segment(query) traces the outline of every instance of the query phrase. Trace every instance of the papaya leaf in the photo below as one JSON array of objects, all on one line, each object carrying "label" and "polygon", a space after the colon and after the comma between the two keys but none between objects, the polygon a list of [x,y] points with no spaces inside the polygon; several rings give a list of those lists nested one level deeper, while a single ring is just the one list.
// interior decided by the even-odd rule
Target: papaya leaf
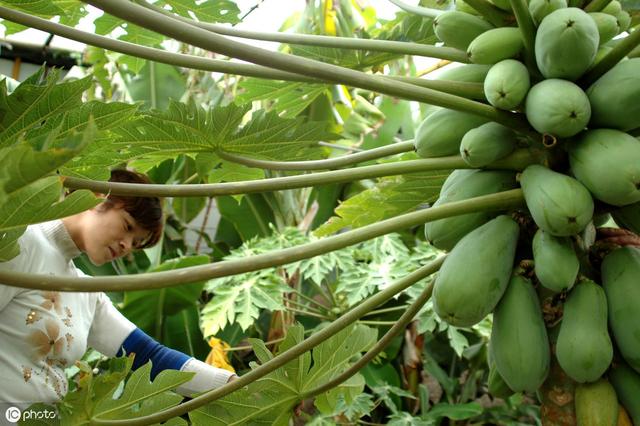
[{"label": "papaya leaf", "polygon": [[273,108],[283,117],[288,118],[292,118],[298,115],[305,109],[319,96],[323,94],[329,94],[330,85],[318,84],[296,83],[261,79],[255,78],[248,78],[241,81],[238,85],[244,90],[240,94],[236,96],[236,102],[242,104],[258,100],[273,101]]},{"label": "papaya leaf", "polygon": [[30,224],[43,222],[72,215],[96,206],[101,201],[90,190],[77,190],[65,198],[62,198],[63,189],[60,178],[56,176],[50,176],[36,181],[13,192],[0,200],[0,230],[3,231],[21,227]]},{"label": "papaya leaf", "polygon": [[8,261],[17,256],[20,252],[20,248],[17,242],[19,237],[23,234],[27,227],[18,227],[10,230],[6,230],[0,231],[0,262]]},{"label": "papaya leaf", "polygon": [[74,27],[78,24],[81,19],[88,15],[88,11],[84,4],[75,0],[53,0],[53,3],[59,7],[65,12],[60,15],[60,23],[69,26]]},{"label": "papaya leaf", "polygon": [[176,67],[165,64],[153,62],[147,62],[142,68],[133,75],[126,73],[124,76],[125,85],[129,94],[134,102],[142,102],[146,110],[151,107],[162,110],[167,108],[171,99],[179,101],[186,91],[186,76]]},{"label": "papaya leaf", "polygon": [[0,4],[32,15],[49,18],[57,15],[61,15],[64,11],[62,9],[57,3],[57,1],[45,0],[1,0]]},{"label": "papaya leaf", "polygon": [[83,131],[88,125],[91,120],[98,131],[102,131],[112,129],[133,118],[138,109],[138,105],[115,102],[106,103],[97,101],[92,101],[83,104],[63,114],[57,115],[46,121],[43,125],[28,132],[27,139],[49,133],[55,129],[59,132],[56,139],[62,139],[75,132]]},{"label": "papaya leaf", "polygon": [[[95,127],[91,121],[83,132],[67,133],[64,139],[59,141],[58,146],[48,149],[60,135],[60,126],[39,138],[34,138],[27,142],[23,142],[9,147],[0,148],[0,161],[4,166],[0,173],[0,192],[11,193],[54,171],[67,162],[83,150],[93,138],[95,134]],[[38,146],[39,149],[34,149],[34,145]]]},{"label": "papaya leaf", "polygon": [[139,114],[137,119],[124,124],[115,130],[120,136],[114,143],[114,147],[130,158],[137,158],[150,155],[158,157],[164,155],[168,157],[180,153],[212,152],[218,150],[236,154],[271,160],[315,159],[323,156],[324,150],[317,145],[317,141],[334,139],[336,136],[325,131],[326,123],[305,123],[300,119],[283,119],[274,112],[255,111],[247,123],[241,126],[242,119],[249,110],[249,106],[240,107],[232,104],[224,107],[217,107],[206,110],[192,103],[184,104],[172,101],[167,111],[151,111]]},{"label": "papaya leaf", "polygon": [[[294,408],[300,402],[304,391],[334,378],[348,367],[350,361],[357,355],[371,347],[377,338],[377,330],[361,325],[351,325],[327,339],[309,353],[304,354],[264,377],[235,392],[190,413],[190,419],[194,425],[233,425],[256,424],[288,425]],[[300,324],[288,328],[285,339],[278,348],[278,354],[303,341],[304,329]],[[362,384],[357,378],[347,382],[338,394],[347,395],[347,399],[352,400]],[[265,354],[266,348],[260,348],[261,359],[268,359],[269,355]],[[254,343],[254,347],[262,346]]]},{"label": "papaya leaf", "polygon": [[334,414],[339,401],[349,404],[353,403],[357,398],[363,392],[365,384],[364,377],[360,374],[356,374],[344,382],[339,386],[324,393],[315,398],[314,404],[322,414]]},{"label": "papaya leaf", "polygon": [[160,5],[169,5],[174,12],[181,16],[191,19],[191,11],[199,21],[206,22],[222,22],[235,24],[240,22],[239,16],[240,11],[236,4],[229,0],[218,0],[214,2],[197,2],[193,0],[163,0],[155,4]]},{"label": "papaya leaf", "polygon": [[441,187],[450,172],[448,169],[441,171],[433,171],[380,179],[374,187],[366,190],[350,198],[337,207],[335,211],[337,215],[315,230],[316,236],[326,236],[339,231],[344,228],[356,228],[383,220],[394,216],[412,211],[425,204],[433,202],[437,199]]},{"label": "papaya leaf", "polygon": [[150,379],[151,361],[134,371],[126,383],[122,395],[116,399],[111,397],[98,400],[93,408],[92,418],[117,419],[125,419],[146,416],[174,406],[180,403],[184,397],[171,391],[192,378],[195,373],[178,371],[169,369],[161,371],[151,383]]},{"label": "papaya leaf", "polygon": [[212,336],[226,325],[237,322],[244,331],[254,324],[262,309],[273,311],[285,309],[282,302],[283,294],[292,290],[283,283],[281,278],[272,273],[259,271],[254,273],[243,274],[236,278],[228,277],[211,280],[206,284],[206,289],[213,294],[211,301],[206,304],[201,312],[201,326],[205,337]]},{"label": "papaya leaf", "polygon": [[[196,304],[204,286],[204,282],[198,282],[185,285],[152,290],[134,291],[125,292],[123,306],[121,310],[125,316],[150,335],[154,336],[158,340],[162,341],[163,319],[180,311]],[[197,255],[168,260],[149,272],[156,272],[174,270],[186,267],[207,264],[211,260],[205,255]]]},{"label": "papaya leaf", "polygon": [[56,83],[60,72],[53,70],[46,79],[41,79],[42,72],[38,72],[26,80],[9,95],[5,85],[0,85],[0,147],[7,146],[15,142],[20,134],[40,125],[56,115],[80,107],[82,93],[91,85],[91,75],[79,80],[68,82]]}]

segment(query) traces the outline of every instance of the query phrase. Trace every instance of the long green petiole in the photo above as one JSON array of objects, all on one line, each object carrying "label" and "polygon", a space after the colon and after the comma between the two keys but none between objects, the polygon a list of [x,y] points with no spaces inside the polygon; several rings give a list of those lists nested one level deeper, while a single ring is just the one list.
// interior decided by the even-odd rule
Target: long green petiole
[{"label": "long green petiole", "polygon": [[530,14],[526,0],[510,0],[510,3],[516,17],[517,22],[521,32],[525,50],[525,61],[528,68],[536,74],[538,73],[535,57],[534,49],[535,45],[535,39],[536,29],[531,14]]},{"label": "long green petiole", "polygon": [[599,12],[607,6],[612,0],[593,0],[584,8],[585,12]]},{"label": "long green petiole", "polygon": [[395,232],[443,218],[475,212],[508,210],[523,206],[524,200],[521,188],[478,197],[404,214],[326,238],[289,248],[240,259],[229,260],[206,265],[197,266],[170,271],[116,276],[103,276],[87,278],[33,274],[11,271],[0,271],[0,283],[29,289],[90,292],[97,291],[124,291],[162,288],[254,271],[286,264],[334,251],[390,233]]},{"label": "long green petiole", "polygon": [[98,418],[91,419],[91,424],[103,426],[140,426],[158,423],[194,410],[229,394],[265,376],[305,353],[356,321],[369,311],[391,299],[395,295],[417,282],[436,272],[442,264],[444,256],[411,273],[379,292],[365,300],[329,325],[315,333],[305,340],[235,380],[221,387],[208,392],[175,407],[146,416],[134,419],[116,420],[102,420]]},{"label": "long green petiole", "polygon": [[352,49],[396,53],[402,55],[413,55],[450,60],[457,62],[468,62],[468,59],[463,51],[448,47],[440,47],[418,43],[345,37],[302,34],[273,33],[243,30],[236,28],[221,25],[195,21],[175,14],[151,4],[144,0],[135,0],[136,3],[146,8],[163,14],[185,23],[219,34],[242,38],[291,44],[324,47],[342,49]]},{"label": "long green petiole", "polygon": [[419,296],[406,310],[397,321],[394,322],[392,326],[378,342],[371,348],[356,362],[338,376],[326,383],[316,388],[305,392],[300,399],[302,400],[312,398],[321,394],[339,385],[354,375],[373,359],[388,346],[395,337],[403,331],[432,295],[433,284],[429,283],[425,289]]},{"label": "long green petiole", "polygon": [[[89,189],[98,193],[133,196],[184,197],[194,197],[244,194],[292,189],[334,183],[348,182],[365,179],[402,174],[416,173],[428,171],[472,168],[458,156],[403,161],[391,163],[357,167],[349,169],[320,172],[309,174],[247,181],[207,184],[174,185],[114,183],[103,181],[98,181],[69,177],[65,177],[63,183],[65,187],[72,189]],[[492,164],[487,168],[514,170],[522,170],[532,163],[537,163],[541,160],[533,155],[526,149],[516,151],[509,156]]]},{"label": "long green petiole", "polygon": [[466,3],[481,14],[484,18],[496,27],[500,27],[513,24],[513,16],[507,12],[502,10],[486,0],[465,0]]},{"label": "long green petiole", "polygon": [[363,88],[385,94],[476,114],[517,130],[529,131],[530,127],[524,118],[517,114],[498,110],[488,105],[460,97],[376,76],[323,62],[266,50],[227,39],[225,37],[180,21],[123,0],[82,0],[112,15],[175,39],[204,49],[265,66],[309,76],[337,83]]},{"label": "long green petiole", "polygon": [[580,86],[586,88],[597,80],[614,66],[630,52],[640,45],[640,30],[636,30],[622,40],[598,63],[580,79]]},{"label": "long green petiole", "polygon": [[393,4],[403,10],[417,15],[422,16],[429,18],[434,18],[441,14],[445,12],[444,10],[435,9],[419,6],[415,6],[407,4],[400,0],[388,0]]},{"label": "long green petiole", "polygon": [[326,170],[339,168],[388,156],[415,150],[413,140],[392,144],[381,147],[363,151],[357,153],[329,159],[304,161],[274,161],[254,159],[222,151],[217,152],[218,156],[226,160],[247,166],[271,170]]}]

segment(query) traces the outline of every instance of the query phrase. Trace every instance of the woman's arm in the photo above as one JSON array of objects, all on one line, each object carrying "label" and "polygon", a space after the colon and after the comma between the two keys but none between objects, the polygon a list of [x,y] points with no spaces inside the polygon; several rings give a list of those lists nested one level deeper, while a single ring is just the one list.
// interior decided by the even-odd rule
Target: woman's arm
[{"label": "woman's arm", "polygon": [[207,364],[180,352],[163,346],[138,328],[119,312],[104,293],[100,293],[98,299],[91,329],[89,335],[88,344],[100,352],[108,356],[122,355],[124,353],[135,353],[133,368],[134,370],[150,361],[152,362],[151,379],[153,380],[158,373],[166,369],[171,369],[197,373],[190,381],[177,388],[177,392],[183,395],[188,396],[222,386],[235,376],[233,372],[211,366]]}]

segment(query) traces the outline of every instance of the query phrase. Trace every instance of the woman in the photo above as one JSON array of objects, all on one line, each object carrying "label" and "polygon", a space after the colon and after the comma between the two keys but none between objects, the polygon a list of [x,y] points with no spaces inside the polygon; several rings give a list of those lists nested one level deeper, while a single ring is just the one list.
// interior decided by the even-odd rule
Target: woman
[{"label": "woman", "polygon": [[[69,388],[64,370],[80,358],[89,346],[108,356],[135,354],[133,369],[152,360],[152,379],[165,368],[194,372],[196,376],[176,390],[185,396],[221,386],[237,376],[227,370],[215,368],[182,353],[162,346],[144,333],[119,312],[104,293],[77,293],[30,290],[0,284],[0,376],[3,380],[0,390],[0,401],[29,405],[34,402],[52,403],[62,399]],[[84,252],[96,266],[126,255],[137,249],[149,247],[157,243],[163,231],[163,219],[160,199],[153,197],[125,197],[109,195],[99,206],[63,219],[29,226],[19,240],[20,254],[12,260],[0,264],[0,269],[42,274],[78,276],[84,275],[73,263],[72,259]],[[111,174],[111,182],[149,183],[148,179],[140,174],[125,170],[114,170]]]}]

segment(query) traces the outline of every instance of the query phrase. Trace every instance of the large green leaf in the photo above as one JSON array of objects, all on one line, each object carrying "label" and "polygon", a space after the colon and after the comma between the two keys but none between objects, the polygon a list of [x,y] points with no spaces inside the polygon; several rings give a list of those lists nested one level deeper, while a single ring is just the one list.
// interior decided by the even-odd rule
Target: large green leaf
[{"label": "large green leaf", "polygon": [[[370,348],[377,340],[377,330],[361,325],[352,325],[337,333],[316,347],[311,354],[305,353],[277,370],[237,391],[190,413],[190,418],[194,425],[238,425],[255,424],[288,425],[294,408],[300,402],[304,390],[312,388],[334,378],[348,367],[351,360],[358,354]],[[303,327],[298,325],[288,328],[286,337],[278,349],[279,354],[303,340]],[[329,399],[346,394],[350,400],[361,389],[359,379],[351,379],[336,391],[330,391]],[[254,341],[254,349],[264,363],[271,357],[263,343]],[[319,398],[328,398],[323,395]]]},{"label": "large green leaf", "polygon": [[153,157],[160,161],[180,153],[195,153],[220,151],[271,160],[315,159],[323,156],[324,150],[317,145],[317,141],[334,139],[336,135],[326,132],[326,123],[304,123],[301,118],[291,119],[281,118],[274,112],[255,111],[245,125],[241,125],[244,116],[249,110],[248,106],[229,105],[206,110],[191,103],[187,104],[171,102],[168,111],[151,111],[139,114],[138,118],[115,129],[120,136],[113,144],[113,149],[117,149],[122,155],[131,158]]},{"label": "large green leaf", "polygon": [[404,175],[392,178],[381,179],[373,188],[366,190],[342,203],[335,211],[338,216],[333,217],[314,232],[319,236],[325,236],[339,231],[344,228],[349,227],[355,228],[380,221],[400,214],[410,212],[427,203],[431,203],[437,199],[441,187],[450,171],[444,170]]},{"label": "large green leaf", "polygon": [[171,391],[192,378],[194,373],[168,369],[160,372],[155,378],[153,382],[150,382],[151,362],[135,370],[126,383],[122,395],[118,398],[104,398],[97,402],[93,411],[93,416],[108,419],[125,419],[146,416],[174,406],[180,403],[184,397]]},{"label": "large green leaf", "polygon": [[95,126],[90,122],[88,127],[82,132],[67,132],[63,138],[59,139],[60,127],[53,129],[49,133],[18,144],[0,149],[0,163],[4,165],[0,173],[0,200],[7,194],[15,191],[54,171],[82,151],[95,136]]},{"label": "large green leaf", "polygon": [[[176,314],[182,310],[195,305],[203,289],[204,281],[189,284],[153,290],[135,291],[126,292],[124,298],[124,304],[121,310],[125,316],[146,332],[157,339],[162,341],[163,320],[168,316]],[[153,272],[166,271],[210,263],[209,257],[205,255],[198,255],[168,260],[151,271]]]},{"label": "large green leaf", "polygon": [[57,83],[59,73],[55,70],[50,72],[48,76],[42,79],[42,70],[26,80],[9,95],[5,84],[0,84],[0,147],[7,146],[16,141],[19,135],[53,118],[57,115],[79,107],[82,101],[81,97],[83,92],[91,85],[91,76],[75,81]]},{"label": "large green leaf", "polygon": [[284,309],[282,298],[284,293],[292,290],[272,273],[263,273],[259,272],[252,274],[243,274],[244,279],[240,282],[236,279],[222,278],[209,281],[207,285],[207,290],[213,293],[213,298],[201,311],[201,324],[204,336],[208,337],[215,334],[228,323],[236,322],[245,330],[255,323],[262,309],[273,311]]},{"label": "large green leaf", "polygon": [[239,16],[240,11],[236,4],[229,0],[204,1],[206,2],[191,0],[164,0],[156,3],[160,5],[163,4],[170,5],[172,10],[176,13],[184,17],[191,19],[190,12],[194,14],[199,21],[208,22],[224,22],[234,24],[240,22]]},{"label": "large green leaf", "polygon": [[2,262],[10,260],[18,255],[20,251],[19,245],[17,243],[18,238],[23,234],[27,227],[18,227],[10,230],[6,230],[0,231],[0,262]]},{"label": "large green leaf", "polygon": [[[82,373],[77,391],[67,393],[65,397],[58,405],[61,424],[72,425],[90,424],[94,418],[113,419],[126,419],[144,416],[172,407],[181,402],[183,397],[171,391],[191,379],[194,373],[174,370],[164,370],[157,375],[152,383],[150,380],[151,362],[139,368],[128,378],[122,391],[121,384],[130,371],[133,363],[133,356],[110,359],[108,371],[93,377],[92,368],[86,363],[81,362],[79,366]],[[166,423],[173,425],[186,425],[185,421],[180,420]]]},{"label": "large green leaf", "polygon": [[235,101],[241,104],[248,103],[257,100],[273,101],[273,107],[282,117],[291,118],[296,116],[309,106],[316,98],[324,93],[329,93],[329,85],[300,83],[269,80],[254,78],[249,78],[241,81],[239,86],[244,90],[236,96]]},{"label": "large green leaf", "polygon": [[96,206],[101,201],[90,190],[78,190],[66,197],[62,197],[63,191],[61,178],[53,175],[36,181],[9,194],[0,202],[0,231],[8,230],[21,227],[30,224],[43,222],[72,215]]},{"label": "large green leaf", "polygon": [[147,61],[140,71],[135,73],[132,77],[125,78],[125,84],[132,100],[136,102],[142,101],[147,108],[154,108],[162,110],[166,109],[169,105],[170,100],[179,101],[184,94],[186,89],[186,78],[177,67],[172,66],[165,64]]}]

